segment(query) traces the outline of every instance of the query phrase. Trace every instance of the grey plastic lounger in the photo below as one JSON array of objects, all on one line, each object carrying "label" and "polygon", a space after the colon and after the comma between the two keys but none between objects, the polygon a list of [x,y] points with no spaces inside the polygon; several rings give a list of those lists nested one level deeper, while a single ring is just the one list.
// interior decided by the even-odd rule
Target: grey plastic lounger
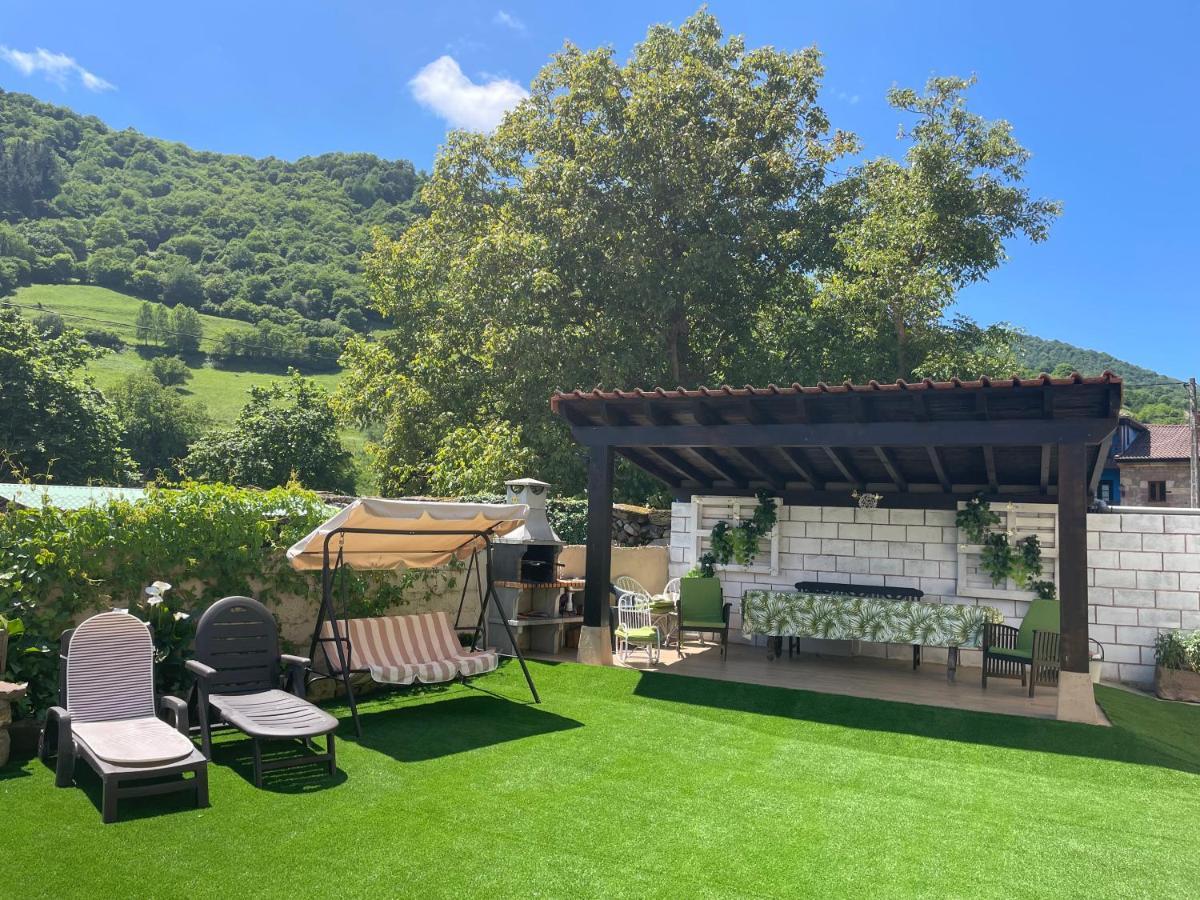
[{"label": "grey plastic lounger", "polygon": [[[254,784],[261,788],[263,771],[316,763],[327,763],[330,776],[336,772],[335,736],[338,720],[304,699],[305,676],[310,660],[280,653],[278,633],[274,617],[260,602],[246,597],[226,597],[208,608],[198,622],[193,659],[187,661],[187,668],[196,675],[197,706],[204,756],[212,759],[211,729],[227,724],[253,739]],[[326,751],[263,762],[261,743],[265,741],[299,740],[307,751],[316,751],[313,738],[325,735]]]},{"label": "grey plastic lounger", "polygon": [[95,615],[62,636],[59,706],[49,709],[39,745],[39,757],[45,762],[56,755],[56,786],[71,786],[76,758],[81,757],[99,774],[103,784],[102,819],[106,824],[116,820],[118,800],[184,790],[194,791],[197,807],[208,807],[207,761],[188,737],[187,705],[177,697],[161,697],[162,710],[173,717],[175,728],[156,717],[153,678],[154,649],[149,631],[144,622],[123,611]]}]

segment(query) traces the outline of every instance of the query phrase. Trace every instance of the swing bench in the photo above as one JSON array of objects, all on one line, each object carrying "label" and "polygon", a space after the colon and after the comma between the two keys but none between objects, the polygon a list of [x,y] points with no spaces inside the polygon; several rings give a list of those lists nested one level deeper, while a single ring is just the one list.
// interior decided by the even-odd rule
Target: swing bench
[{"label": "swing bench", "polygon": [[[500,653],[482,647],[488,604],[497,601],[492,572],[492,539],[520,527],[528,508],[519,504],[484,504],[358,499],[290,548],[287,555],[293,569],[322,571],[322,597],[309,657],[324,662],[323,670],[309,669],[307,680],[333,679],[342,682],[357,734],[361,737],[361,726],[350,676],[367,673],[377,683],[404,685],[441,683],[478,676],[496,670]],[[355,618],[348,617],[344,569],[373,570],[438,567],[455,560],[469,562],[453,624],[446,612]],[[465,624],[462,619],[472,574],[478,588],[479,618]],[[541,702],[525,661],[506,620],[502,622],[535,702]],[[341,575],[341,616],[336,613],[334,598]],[[459,640],[459,633],[470,633],[469,646]]]}]

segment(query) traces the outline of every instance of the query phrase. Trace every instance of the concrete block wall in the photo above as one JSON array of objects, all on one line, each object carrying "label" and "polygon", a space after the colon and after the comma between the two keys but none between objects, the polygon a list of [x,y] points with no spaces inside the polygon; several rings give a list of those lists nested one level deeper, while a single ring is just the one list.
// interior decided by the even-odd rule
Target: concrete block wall
[{"label": "concrete block wall", "polygon": [[[732,629],[740,640],[739,597],[748,589],[790,590],[796,581],[804,580],[920,588],[928,601],[991,606],[1000,610],[1009,624],[1018,625],[1028,605],[1025,600],[960,597],[957,592],[959,538],[953,511],[789,506],[778,509],[779,565],[777,573],[730,568],[719,572],[727,599],[733,600]],[[1200,516],[1168,513],[1149,515],[1107,513],[1089,515],[1089,597],[1090,635],[1105,645],[1105,679],[1144,683],[1153,679],[1153,641],[1160,628],[1200,628]],[[683,576],[696,562],[696,548],[690,503],[677,503],[673,505],[669,568],[671,577]],[[896,655],[904,649],[861,644],[855,650],[868,655]],[[978,652],[963,651],[963,665],[978,665]],[[935,661],[941,655],[930,649],[926,657]]]}]

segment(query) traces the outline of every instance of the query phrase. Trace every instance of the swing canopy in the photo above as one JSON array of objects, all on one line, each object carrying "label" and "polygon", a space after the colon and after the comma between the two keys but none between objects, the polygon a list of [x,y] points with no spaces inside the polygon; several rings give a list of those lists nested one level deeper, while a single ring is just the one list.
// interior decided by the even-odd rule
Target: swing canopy
[{"label": "swing canopy", "polygon": [[341,554],[343,564],[361,570],[438,567],[455,559],[464,560],[486,547],[489,538],[515,531],[526,518],[528,507],[523,504],[492,504],[365,498],[355,500],[288,549],[287,556],[293,568],[301,571],[320,570],[327,564],[326,539],[332,533],[339,533],[333,552]]}]

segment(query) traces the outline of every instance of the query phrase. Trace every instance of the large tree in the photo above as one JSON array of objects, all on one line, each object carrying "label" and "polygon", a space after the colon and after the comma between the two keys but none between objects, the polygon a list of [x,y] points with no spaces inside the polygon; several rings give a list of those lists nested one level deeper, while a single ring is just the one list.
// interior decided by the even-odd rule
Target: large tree
[{"label": "large tree", "polygon": [[741,37],[724,37],[715,19],[702,11],[677,30],[656,25],[623,65],[608,48],[585,52],[569,44],[538,74],[529,97],[490,135],[451,133],[421,198],[431,213],[394,242],[381,236],[367,266],[377,307],[395,323],[397,331],[374,346],[359,341],[348,354],[351,373],[341,396],[348,410],[360,416],[386,415],[387,431],[380,454],[386,489],[420,489],[441,437],[463,420],[517,422],[548,468],[571,472],[574,452],[545,411],[553,386],[699,383],[725,380],[741,346],[755,341],[756,311],[784,272],[816,266],[830,251],[819,205],[827,164],[852,145],[846,136],[832,133],[816,100],[822,71],[817,50],[747,49]]},{"label": "large tree", "polygon": [[458,425],[502,425],[536,453],[539,472],[572,491],[582,487],[581,457],[546,404],[553,388],[682,385],[958,374],[978,376],[1011,366],[1011,330],[947,316],[956,291],[1001,263],[1005,241],[1019,232],[1039,241],[1057,207],[1031,198],[1021,184],[1027,155],[1004,122],[989,122],[966,110],[962,79],[935,79],[926,94],[893,90],[891,103],[916,117],[904,160],[878,159],[845,168],[838,158],[858,149],[856,138],[833,129],[816,101],[822,70],[817,50],[748,49],[741,37],[725,37],[713,16],[700,11],[676,30],[656,25],[623,65],[606,49],[584,52],[568,44],[536,77],[530,95],[490,134],[452,133],[420,198],[431,213],[395,241],[380,234],[366,267],[376,307],[396,328],[376,342],[351,341],[338,400],[344,413],[385,423],[383,439],[374,450],[385,490],[425,490]]},{"label": "large tree", "polygon": [[982,279],[1005,260],[1005,242],[1019,234],[1036,243],[1046,238],[1049,224],[1060,212],[1058,202],[1031,197],[1023,182],[1030,153],[1016,141],[1009,122],[987,120],[967,109],[965,93],[975,79],[931,78],[924,93],[897,88],[888,93],[889,104],[915,118],[915,124],[900,133],[912,142],[902,161],[884,157],[861,164],[830,193],[845,199],[846,218],[835,230],[837,255],[816,303],[874,340],[845,343],[857,358],[871,364],[874,377],[894,377],[1011,374],[1017,367],[1010,348],[1014,334],[1004,326],[982,329],[962,317],[948,324],[943,320],[960,288]]},{"label": "large tree", "polygon": [[136,466],[121,443],[121,429],[109,403],[79,371],[85,362],[98,352],[85,343],[76,332],[68,331],[57,337],[45,337],[13,308],[0,308],[0,479],[51,477],[56,483],[99,483],[124,484],[137,478]]}]

